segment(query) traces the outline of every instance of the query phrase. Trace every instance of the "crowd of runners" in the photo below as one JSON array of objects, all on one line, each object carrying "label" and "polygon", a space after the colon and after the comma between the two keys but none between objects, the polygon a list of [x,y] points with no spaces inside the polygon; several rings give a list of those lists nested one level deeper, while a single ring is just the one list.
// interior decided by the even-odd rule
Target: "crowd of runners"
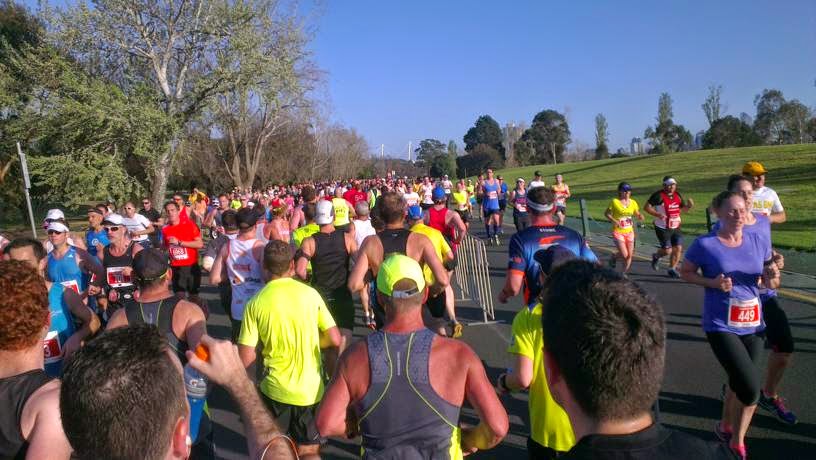
[{"label": "crowd of runners", "polygon": [[[790,326],[775,294],[784,260],[771,246],[771,226],[786,219],[777,194],[765,185],[766,169],[758,162],[748,162],[737,175],[723,178],[723,191],[714,197],[709,208],[718,220],[711,232],[695,239],[683,255],[682,218],[695,204],[678,191],[678,179],[667,175],[642,208],[651,216],[659,246],[652,256],[653,269],[668,255],[668,275],[704,287],[702,325],[712,350],[729,378],[723,389],[723,414],[714,431],[722,443],[709,442],[659,425],[651,415],[663,378],[666,332],[662,308],[627,276],[633,263],[638,222],[645,220],[629,183],[621,182],[605,213],[618,252],[603,267],[581,234],[564,225],[571,192],[560,173],[549,187],[538,170],[530,182],[518,177],[512,187],[490,169],[472,179],[386,177],[270,186],[259,190],[234,190],[210,197],[198,188],[164,202],[101,203],[88,208],[85,232],[72,231],[62,209],[49,210],[43,222],[47,240],[0,238],[0,398],[9,410],[0,412],[0,458],[100,458],[211,458],[215,455],[208,409],[189,403],[190,382],[181,377],[199,373],[230,392],[242,416],[251,458],[315,458],[329,436],[360,437],[363,458],[455,458],[496,446],[508,432],[508,416],[497,395],[529,390],[529,458],[746,458],[745,437],[757,404],[791,425],[797,420],[777,392],[794,349]],[[490,383],[480,357],[462,340],[452,284],[460,243],[480,220],[486,244],[500,245],[509,204],[516,232],[509,239],[507,278],[497,300],[504,303],[521,293],[523,306],[512,323],[512,369]],[[231,320],[231,340],[216,340],[207,333],[209,307],[199,295],[203,278],[218,290],[221,306]],[[763,384],[757,362],[764,337],[773,346]],[[479,424],[467,427],[459,422],[465,400],[477,411]],[[354,338],[357,300],[368,336]],[[253,377],[246,372],[254,363],[259,370]]]}]

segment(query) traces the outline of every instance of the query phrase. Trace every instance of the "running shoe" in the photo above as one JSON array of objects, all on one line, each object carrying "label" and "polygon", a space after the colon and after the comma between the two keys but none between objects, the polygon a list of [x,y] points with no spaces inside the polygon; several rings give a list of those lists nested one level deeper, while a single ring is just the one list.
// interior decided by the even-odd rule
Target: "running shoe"
[{"label": "running shoe", "polygon": [[787,424],[792,425],[796,424],[798,420],[795,414],[786,408],[784,401],[784,399],[779,396],[771,398],[765,395],[764,391],[761,389],[759,404],[765,410],[775,415],[778,419]]},{"label": "running shoe", "polygon": [[675,279],[679,279],[680,277],[680,275],[678,271],[674,268],[669,268],[671,269],[667,270],[667,273],[669,277]]},{"label": "running shoe", "polygon": [[660,257],[655,253],[653,253],[651,259],[651,268],[655,271],[657,271]]},{"label": "running shoe", "polygon": [[613,269],[616,268],[616,258],[614,255],[610,258],[609,262],[609,266]]},{"label": "running shoe", "polygon": [[500,242],[500,238],[498,234],[497,234],[494,236],[495,240],[495,245],[497,245],[497,246],[501,244]]},{"label": "running shoe", "polygon": [[732,451],[736,456],[738,459],[743,460],[747,460],[747,449],[745,445],[741,445],[739,446],[729,446]]},{"label": "running shoe", "polygon": [[719,440],[724,443],[729,443],[732,437],[732,433],[724,430],[721,425],[721,422],[718,421],[715,426],[714,433]]}]

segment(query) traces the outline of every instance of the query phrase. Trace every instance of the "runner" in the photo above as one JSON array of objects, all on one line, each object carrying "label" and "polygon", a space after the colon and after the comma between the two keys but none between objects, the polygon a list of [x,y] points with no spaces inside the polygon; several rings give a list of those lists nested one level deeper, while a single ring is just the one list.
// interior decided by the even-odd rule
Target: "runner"
[{"label": "runner", "polygon": [[572,261],[555,270],[547,281],[542,300],[546,308],[543,318],[543,334],[546,339],[544,364],[549,388],[554,399],[568,414],[578,443],[567,453],[559,458],[574,460],[669,459],[722,460],[735,458],[724,445],[699,439],[678,430],[665,427],[652,418],[651,409],[658,398],[664,373],[666,349],[666,326],[662,308],[636,284],[615,273],[584,261]]},{"label": "runner", "polygon": [[493,176],[493,169],[487,169],[487,178],[481,185],[483,200],[482,204],[484,212],[486,234],[488,243],[499,245],[500,243],[499,237],[500,219],[500,213],[499,196],[500,184]]},{"label": "runner", "polygon": [[[723,417],[714,431],[740,458],[746,458],[745,436],[756,408],[760,393],[760,377],[756,361],[762,345],[756,333],[764,329],[759,295],[760,283],[769,288],[776,288],[779,284],[779,270],[773,261],[770,241],[754,233],[743,231],[747,210],[744,199],[738,194],[725,191],[716,196],[712,203],[712,208],[720,219],[721,225],[717,232],[698,237],[686,253],[681,273],[685,281],[705,287],[703,314],[703,327],[713,352],[729,377],[729,388],[723,408]],[[699,268],[703,275],[696,273]]]},{"label": "runner", "polygon": [[[405,255],[422,264],[428,265],[436,281],[430,288],[432,297],[439,295],[449,283],[449,278],[447,272],[437,256],[432,243],[426,236],[404,229],[406,213],[405,203],[397,192],[387,192],[382,195],[379,207],[384,229],[373,236],[365,239],[358,252],[357,259],[348,280],[349,289],[353,292],[358,292],[365,288],[370,288],[372,293],[375,293],[376,283],[367,284],[367,276],[375,276],[386,254],[397,253]],[[384,312],[376,301],[376,297],[372,295],[370,300],[378,327],[382,325],[384,320]]]},{"label": "runner", "polygon": [[229,316],[231,321],[233,342],[237,339],[243,317],[246,303],[262,288],[264,283],[263,264],[263,253],[264,243],[256,237],[256,213],[249,208],[243,208],[237,212],[235,217],[238,230],[238,235],[224,244],[221,248],[213,264],[210,276],[210,285],[219,285],[222,280],[227,280],[231,283],[231,287]]},{"label": "runner", "polygon": [[[48,330],[43,339],[40,329],[41,348],[44,352],[44,370],[50,377],[58,377],[62,374],[63,363],[79,349],[86,339],[91,338],[100,328],[99,318],[82,302],[82,298],[74,291],[54,282],[45,279],[46,254],[41,244],[33,238],[18,238],[8,244],[5,251],[7,259],[25,263],[39,275],[38,285],[44,286],[47,297],[49,316]],[[25,303],[30,299],[23,301],[13,294],[20,291],[25,292],[30,289],[38,289],[34,286],[18,285],[9,290],[4,290],[4,298]],[[3,318],[7,321],[16,322],[17,318]],[[43,361],[38,360],[41,367]]]},{"label": "runner", "polygon": [[343,198],[344,190],[340,185],[335,188],[334,196],[331,200],[333,210],[332,214],[334,218],[333,222],[333,226],[338,229],[343,231],[347,231],[350,223],[350,219],[354,217],[353,204]]},{"label": "runner", "polygon": [[[52,223],[62,223],[67,229],[69,225],[62,211],[58,209],[50,209],[47,213],[46,217],[43,222],[43,229],[47,232],[48,226]],[[87,250],[84,240],[79,238],[75,239],[72,236],[69,231],[67,238],[67,244],[74,247]],[[53,251],[54,247],[50,240],[47,237],[44,242],[45,249],[49,253]]]},{"label": "runner", "polygon": [[[455,262],[455,254],[442,232],[438,229],[423,222],[423,213],[421,207],[417,206],[408,207],[408,226],[410,231],[425,235],[433,244],[437,257],[448,272],[449,279],[451,279]],[[442,293],[435,297],[427,299],[426,305],[433,320],[428,322],[428,327],[443,336],[448,336],[444,321],[445,311],[448,315],[452,338],[459,338],[462,334],[462,325],[456,320],[453,289],[450,283]],[[423,265],[425,280],[428,285],[433,285],[435,281],[433,274],[427,265]],[[444,207],[444,201],[438,202]],[[428,211],[434,211],[436,205]]]},{"label": "runner", "polygon": [[306,222],[303,213],[303,207],[307,205],[316,203],[317,195],[314,186],[308,185],[302,188],[300,197],[302,201],[301,205],[295,208],[289,223],[290,225],[290,231],[294,232],[298,228],[306,224]]},{"label": "runner", "polygon": [[471,212],[470,198],[463,179],[460,179],[456,185],[456,191],[451,193],[454,211],[457,213],[464,224],[466,229],[465,233],[467,233],[467,229],[469,229],[469,223]]},{"label": "runner", "polygon": [[[377,276],[377,295],[386,312],[387,322],[383,329],[352,345],[343,356],[317,414],[317,429],[322,436],[336,436],[359,432],[362,436],[362,452],[365,457],[378,457],[414,459],[427,458],[460,458],[464,455],[491,448],[500,442],[508,432],[508,417],[487,378],[479,357],[463,342],[441,337],[424,327],[420,308],[427,293],[422,269],[414,259],[396,253],[383,261]],[[461,407],[466,397],[481,419],[478,427],[459,428]]]},{"label": "runner", "polygon": [[522,231],[530,226],[530,218],[527,209],[527,190],[525,186],[525,180],[522,178],[518,178],[516,182],[516,186],[514,190],[510,192],[510,202],[513,207],[513,215],[514,223],[517,233]]},{"label": "runner", "polygon": [[504,181],[502,176],[498,176],[497,179],[500,185],[499,188],[498,198],[499,200],[499,223],[498,232],[500,235],[504,235],[503,223],[504,213],[506,209],[507,205],[507,200],[508,186]]},{"label": "runner", "polygon": [[754,161],[750,161],[744,165],[742,171],[744,175],[752,179],[753,187],[753,212],[763,214],[769,217],[771,224],[777,224],[786,222],[786,213],[782,205],[776,192],[765,185],[767,171],[761,163]]},{"label": "runner", "polygon": [[[49,293],[37,272],[24,262],[16,261],[0,261],[0,291],[4,293],[0,301],[0,399],[3,405],[0,415],[0,457],[6,459],[29,458],[70,459],[72,449],[63,431],[59,413],[60,399],[60,382],[49,377],[43,369],[42,334],[49,324]],[[39,246],[44,258],[45,251],[37,240],[32,243]]]},{"label": "runner", "polygon": [[442,178],[441,185],[445,192],[446,198],[446,206],[449,206],[451,194],[452,194],[453,184],[446,173]]},{"label": "runner", "polygon": [[539,171],[535,171],[534,174],[534,178],[530,183],[529,187],[530,189],[538,187],[543,187],[546,185],[543,179],[542,173]]},{"label": "runner", "polygon": [[531,220],[531,226],[511,237],[509,248],[509,260],[505,285],[498,297],[499,303],[506,303],[508,299],[517,295],[523,290],[524,294],[523,302],[526,307],[533,307],[542,289],[539,281],[541,268],[534,258],[536,252],[554,245],[564,246],[579,257],[592,262],[599,261],[596,256],[579,233],[567,227],[561,226],[556,223],[553,216],[555,211],[555,196],[551,189],[544,187],[535,187],[527,191],[527,207]]},{"label": "runner", "polygon": [[[351,257],[358,250],[354,234],[334,227],[336,218],[333,214],[334,209],[331,203],[322,201],[317,203],[315,221],[320,226],[320,231],[305,239],[295,258],[296,264],[296,274],[304,281],[308,280],[312,286],[317,290],[325,301],[329,312],[337,325],[342,336],[336,355],[333,351],[326,354],[326,363],[329,376],[334,372],[338,355],[342,353],[350,342],[354,325],[354,307],[352,293],[348,287],[349,268]],[[311,278],[307,273],[307,262],[311,262],[312,270]]]},{"label": "runner", "polygon": [[[299,455],[318,454],[321,440],[314,423],[315,410],[323,395],[324,387],[322,378],[321,349],[338,347],[341,342],[340,333],[322,298],[316,290],[293,279],[294,268],[290,246],[280,241],[271,241],[263,251],[264,267],[271,277],[269,282],[247,303],[238,341],[241,359],[245,367],[249,367],[256,359],[256,347],[260,341],[266,376],[259,385],[264,403],[278,421],[282,429],[297,442]],[[345,237],[347,233],[335,232]]]},{"label": "runner", "polygon": [[560,173],[555,176],[555,183],[552,188],[556,198],[556,215],[559,225],[564,225],[566,217],[566,200],[571,197],[569,186],[563,182],[563,177]]},{"label": "runner", "polygon": [[660,258],[670,254],[670,265],[667,273],[670,278],[680,278],[676,269],[682,253],[682,245],[683,241],[681,228],[681,213],[690,211],[693,207],[693,202],[690,198],[685,201],[677,189],[677,182],[672,176],[664,176],[663,181],[663,189],[652,194],[644,207],[645,212],[655,217],[654,222],[655,230],[659,245],[657,252],[652,254],[651,268],[657,272]]},{"label": "runner", "polygon": [[[358,248],[362,246],[362,244],[366,237],[377,234],[369,218],[370,210],[367,203],[358,202],[355,207],[356,217],[352,222],[354,226],[354,232],[355,242]],[[370,297],[367,289],[364,289],[359,292],[364,314],[364,322],[367,328],[373,329],[376,327],[375,322],[374,315],[370,308]],[[356,253],[354,257],[356,260]]]},{"label": "runner", "polygon": [[423,211],[428,209],[433,206],[433,191],[435,187],[429,176],[425,176],[424,180],[419,189],[419,193],[421,200],[420,204],[423,210]]},{"label": "runner", "polygon": [[605,212],[605,217],[613,224],[612,236],[618,250],[618,253],[610,258],[610,267],[615,268],[617,259],[621,259],[624,264],[622,272],[625,275],[629,273],[634,255],[635,241],[636,236],[633,224],[633,216],[643,223],[644,217],[639,211],[638,203],[631,197],[632,187],[627,182],[620,182],[617,188],[618,192],[618,197],[612,199]]},{"label": "runner", "polygon": [[156,230],[148,236],[152,247],[159,247],[160,242],[159,239],[161,235],[161,229],[163,225],[163,220],[159,211],[153,207],[149,197],[144,197],[142,200],[142,207],[139,211],[139,213],[147,218]]},{"label": "runner", "polygon": [[47,271],[48,279],[65,287],[73,290],[85,300],[89,295],[94,296],[100,293],[100,286],[104,279],[104,271],[100,263],[84,249],[72,246],[68,242],[68,227],[63,223],[56,221],[50,223],[47,230],[48,240],[53,248],[47,255]]},{"label": "runner", "polygon": [[[207,305],[198,298],[201,277],[200,268],[198,264],[198,250],[204,246],[199,229],[190,219],[183,220],[181,209],[177,202],[171,201],[163,205],[167,216],[167,225],[162,228],[162,237],[164,249],[168,251],[171,263],[173,291],[181,298],[187,298],[194,303],[205,309]],[[206,316],[208,312],[204,310]]]},{"label": "runner", "polygon": [[[539,297],[534,307],[524,308],[516,314],[512,323],[512,338],[507,352],[514,356],[515,364],[512,372],[500,374],[497,380],[497,388],[500,394],[529,389],[528,407],[530,422],[530,435],[527,440],[528,457],[532,460],[541,459],[554,459],[570,449],[575,443],[575,438],[570,421],[563,408],[554,401],[547,384],[544,368],[544,359],[545,349],[542,331],[542,303]],[[569,249],[556,245],[534,253],[534,259],[541,267],[539,282],[543,286],[547,279],[557,267],[577,257]]]},{"label": "runner", "polygon": [[223,232],[222,216],[224,212],[230,209],[229,200],[226,194],[220,194],[216,202],[216,206],[209,211],[203,223],[203,226],[210,229],[210,237],[212,241],[218,238],[219,234]]},{"label": "runner", "polygon": [[408,207],[420,204],[420,197],[418,193],[413,190],[410,190],[402,195]]},{"label": "runner", "polygon": [[110,243],[100,254],[100,259],[105,270],[105,290],[107,294],[106,302],[100,301],[100,305],[104,313],[103,318],[106,322],[113,314],[127,303],[134,300],[134,295],[136,288],[132,278],[132,266],[134,256],[144,248],[129,238],[122,216],[112,213],[105,217],[103,223],[110,239]]},{"label": "runner", "polygon": [[266,240],[277,240],[282,241],[288,244],[291,240],[291,233],[289,223],[286,219],[286,214],[287,210],[286,206],[281,206],[272,209],[272,220],[265,226],[265,230],[269,233],[266,234]]},{"label": "runner", "polygon": [[433,206],[426,211],[424,217],[425,224],[439,231],[446,239],[455,253],[458,246],[467,233],[467,228],[458,213],[449,210],[446,206],[447,197],[441,187],[434,188],[432,196],[434,202]]},{"label": "runner", "polygon": [[137,213],[135,205],[129,200],[123,208],[124,212],[123,221],[124,226],[127,227],[128,232],[131,239],[136,242],[144,248],[151,247],[149,236],[156,231],[149,219],[142,215]]},{"label": "runner", "polygon": [[88,210],[88,220],[89,226],[85,233],[86,246],[89,254],[99,260],[99,255],[105,246],[110,243],[107,233],[102,224],[104,216],[104,213],[97,207],[93,207]]},{"label": "runner", "polygon": [[[212,268],[215,260],[218,255],[227,242],[236,238],[239,231],[236,211],[232,209],[227,209],[221,216],[222,233],[220,233],[216,239],[210,240],[204,250],[204,255],[202,259],[202,268],[211,273],[209,278],[212,285]],[[230,279],[224,276],[222,268],[221,281],[217,283],[218,287],[220,303],[222,309],[230,319],[230,324],[235,325],[231,310],[232,298],[232,289]]]}]

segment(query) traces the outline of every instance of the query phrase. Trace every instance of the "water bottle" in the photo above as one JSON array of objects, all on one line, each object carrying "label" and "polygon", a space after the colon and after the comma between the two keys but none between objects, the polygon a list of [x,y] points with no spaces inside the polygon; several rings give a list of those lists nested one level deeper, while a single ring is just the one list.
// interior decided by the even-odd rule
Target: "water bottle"
[{"label": "water bottle", "polygon": [[[204,406],[206,401],[207,379],[188,363],[184,367],[184,378],[188,402],[190,407],[189,430],[189,435],[193,442],[196,442]],[[200,359],[208,361],[208,351],[203,345],[199,344],[195,351],[195,355]]]}]

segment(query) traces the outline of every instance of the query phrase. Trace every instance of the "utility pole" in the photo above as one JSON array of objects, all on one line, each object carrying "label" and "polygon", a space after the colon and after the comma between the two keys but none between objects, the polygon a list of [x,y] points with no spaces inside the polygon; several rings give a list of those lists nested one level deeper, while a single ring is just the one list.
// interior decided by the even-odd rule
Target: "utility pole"
[{"label": "utility pole", "polygon": [[408,146],[408,161],[411,162],[411,157],[412,151],[411,153],[412,147],[412,143],[413,142],[409,141]]},{"label": "utility pole", "polygon": [[384,157],[384,144],[381,144],[381,159],[385,158]]}]

